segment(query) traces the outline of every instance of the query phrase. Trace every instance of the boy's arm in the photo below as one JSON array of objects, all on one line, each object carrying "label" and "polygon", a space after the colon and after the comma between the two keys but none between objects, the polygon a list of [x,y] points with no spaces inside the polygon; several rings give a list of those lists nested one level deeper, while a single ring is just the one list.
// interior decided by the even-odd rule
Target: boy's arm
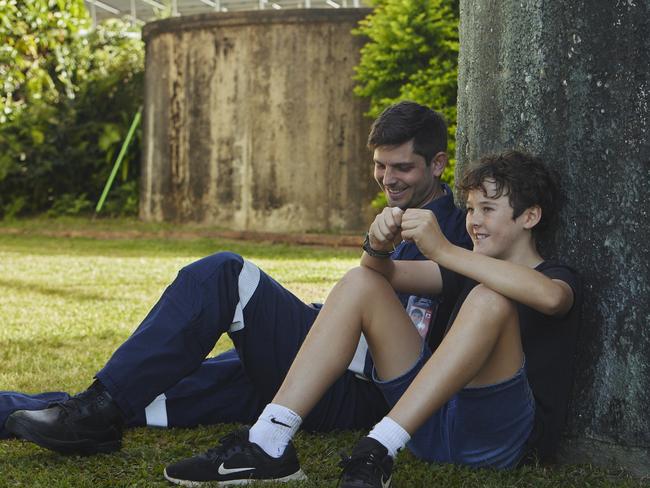
[{"label": "boy's arm", "polygon": [[[373,257],[364,252],[361,259],[361,265],[372,269],[382,274],[396,291],[416,295],[432,295],[439,294],[442,290],[442,280],[440,270],[436,263],[429,261],[395,261],[391,259]],[[371,225],[368,234],[370,247],[377,251],[390,251],[394,249],[393,242],[400,234],[400,228],[403,211],[398,208],[385,208],[375,219]],[[428,209],[424,211],[431,213]]]},{"label": "boy's arm", "polygon": [[466,276],[517,302],[524,304],[546,315],[553,316],[561,316],[567,313],[573,305],[573,289],[563,280],[552,279],[529,267],[475,253],[450,244],[449,248],[439,251],[437,259],[440,264],[458,273]]},{"label": "boy's arm", "polygon": [[431,212],[414,209],[409,209],[402,220],[402,237],[414,241],[422,253],[430,259],[436,261],[439,265],[470,278],[515,301],[528,306],[546,315],[563,315],[569,311],[573,304],[574,297],[572,288],[564,281],[552,279],[529,267],[475,253],[451,244],[442,233],[435,217]]}]

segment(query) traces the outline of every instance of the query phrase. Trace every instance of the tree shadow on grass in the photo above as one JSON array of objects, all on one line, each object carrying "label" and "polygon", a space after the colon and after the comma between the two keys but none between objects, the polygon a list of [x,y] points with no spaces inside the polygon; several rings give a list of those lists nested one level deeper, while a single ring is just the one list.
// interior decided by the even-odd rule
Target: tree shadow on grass
[{"label": "tree shadow on grass", "polygon": [[12,279],[10,280],[0,278],[0,288],[6,288],[23,292],[36,293],[52,297],[59,297],[67,299],[83,301],[101,301],[103,302],[115,300],[115,297],[107,296],[97,293],[90,293],[76,289],[64,288],[53,286],[49,286],[39,283]]},{"label": "tree shadow on grass", "polygon": [[82,237],[53,237],[33,235],[0,235],[0,247],[5,251],[47,256],[58,255],[93,256],[128,257],[174,257],[189,256],[187,261],[222,251],[230,251],[252,259],[311,259],[339,257],[357,259],[360,253],[357,249],[328,247],[324,246],[310,246],[281,243],[242,241],[227,239],[198,237],[194,239],[161,238],[115,239],[94,239]]}]

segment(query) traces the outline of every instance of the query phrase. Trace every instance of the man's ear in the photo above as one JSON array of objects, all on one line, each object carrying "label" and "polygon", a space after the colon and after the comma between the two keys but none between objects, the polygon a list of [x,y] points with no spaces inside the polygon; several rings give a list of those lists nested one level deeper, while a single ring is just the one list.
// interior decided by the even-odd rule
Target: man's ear
[{"label": "man's ear", "polygon": [[540,221],[542,217],[542,209],[537,204],[526,209],[523,213],[521,217],[523,217],[523,224],[525,229],[531,229],[535,227]]},{"label": "man's ear", "polygon": [[442,174],[448,163],[448,155],[444,152],[438,152],[431,160],[430,168],[434,177],[440,178]]}]

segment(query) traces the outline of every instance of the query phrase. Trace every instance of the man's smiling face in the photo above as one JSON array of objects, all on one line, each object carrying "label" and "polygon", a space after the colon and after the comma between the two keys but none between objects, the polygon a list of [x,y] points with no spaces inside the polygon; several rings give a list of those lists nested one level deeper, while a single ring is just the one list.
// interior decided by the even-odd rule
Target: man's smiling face
[{"label": "man's smiling face", "polygon": [[374,164],[374,175],[375,179],[386,195],[389,206],[405,209],[422,207],[434,198],[440,191],[439,175],[435,175],[436,168],[434,164],[427,165],[425,159],[421,155],[414,153],[412,140],[397,146],[380,146],[375,149],[373,154]]}]

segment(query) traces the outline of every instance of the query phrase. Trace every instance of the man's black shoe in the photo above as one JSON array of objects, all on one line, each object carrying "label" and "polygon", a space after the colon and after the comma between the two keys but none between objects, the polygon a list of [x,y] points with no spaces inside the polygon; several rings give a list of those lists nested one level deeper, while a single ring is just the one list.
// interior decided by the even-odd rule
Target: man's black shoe
[{"label": "man's black shoe", "polygon": [[185,486],[198,486],[210,482],[217,482],[216,486],[240,485],[262,480],[267,481],[284,482],[294,480],[302,480],[306,478],[300,467],[293,444],[289,444],[280,458],[274,458],[265,453],[257,444],[251,443],[248,439],[248,429],[244,428],[221,438],[219,445],[203,454],[188,458],[167,466],[164,472],[164,476],[168,481]]},{"label": "man's black shoe", "polygon": [[20,410],[13,413],[6,420],[6,429],[20,438],[33,442],[42,447],[64,454],[73,454],[86,455],[112,452],[121,449],[123,414],[110,395],[97,380],[88,389],[66,401],[52,404],[47,409],[30,411]]},{"label": "man's black shoe", "polygon": [[393,465],[393,458],[389,456],[386,448],[376,440],[369,437],[363,437],[357,444],[350,456],[344,456],[340,464],[343,469],[339,483],[339,487],[344,488],[388,488],[391,483],[391,476]]}]

